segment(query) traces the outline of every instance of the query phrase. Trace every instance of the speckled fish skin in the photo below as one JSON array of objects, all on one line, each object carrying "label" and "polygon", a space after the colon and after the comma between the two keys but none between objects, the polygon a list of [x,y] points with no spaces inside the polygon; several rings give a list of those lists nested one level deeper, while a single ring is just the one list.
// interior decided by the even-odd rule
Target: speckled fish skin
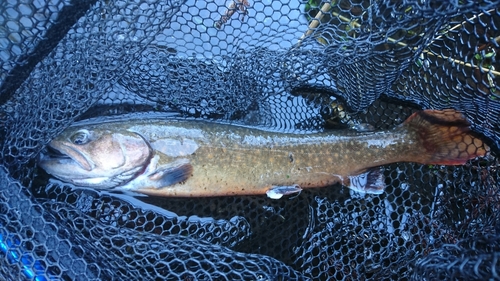
[{"label": "speckled fish skin", "polygon": [[[148,170],[152,158],[156,157],[158,167],[176,162],[190,165],[192,169],[187,177],[180,182],[166,186],[147,186],[152,181],[139,181],[137,176],[121,187],[150,195],[180,197],[189,197],[264,194],[274,186],[288,186],[297,185],[301,188],[323,187],[338,183],[349,186],[349,177],[360,174],[370,168],[397,162],[414,162],[426,164],[460,165],[472,158],[485,155],[489,148],[479,139],[470,134],[468,122],[457,111],[434,111],[428,110],[413,115],[403,124],[392,130],[385,131],[356,133],[343,131],[306,134],[279,133],[233,125],[189,120],[134,120],[81,127],[71,127],[52,143],[68,143],[74,133],[82,129],[112,132],[119,135],[139,134],[151,149],[152,155],[138,165],[146,165],[139,170]],[[61,165],[41,161],[40,165],[56,177],[58,169],[71,169],[68,163]],[[109,159],[123,156],[107,155]],[[94,152],[88,151],[89,156]]]}]

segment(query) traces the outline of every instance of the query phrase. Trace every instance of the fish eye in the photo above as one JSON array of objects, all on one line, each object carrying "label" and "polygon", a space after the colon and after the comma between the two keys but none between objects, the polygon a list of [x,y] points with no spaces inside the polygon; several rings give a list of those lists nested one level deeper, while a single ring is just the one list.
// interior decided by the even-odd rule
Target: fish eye
[{"label": "fish eye", "polygon": [[90,140],[90,132],[87,130],[83,129],[78,131],[70,137],[71,142],[74,144],[78,145],[82,145],[87,144]]}]

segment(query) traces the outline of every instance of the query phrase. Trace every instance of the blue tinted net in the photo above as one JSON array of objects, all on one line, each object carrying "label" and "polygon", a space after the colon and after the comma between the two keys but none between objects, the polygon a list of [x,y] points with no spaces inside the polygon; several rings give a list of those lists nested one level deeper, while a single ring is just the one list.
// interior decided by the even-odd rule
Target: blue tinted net
[{"label": "blue tinted net", "polygon": [[[376,1],[354,0],[320,1],[264,1],[242,0],[214,1],[95,1],[45,0],[23,1],[6,0],[0,4],[0,275],[7,280],[448,280],[500,280],[500,192],[497,150],[500,140],[500,54],[500,1]],[[298,196],[274,201],[264,196],[239,196],[216,198],[177,198],[133,197],[129,195],[75,188],[53,180],[36,166],[37,156],[52,139],[77,120],[141,112],[174,113],[181,117],[236,122],[250,126],[286,132],[309,132],[361,126],[378,129],[394,128],[417,110],[454,108],[464,113],[475,132],[491,144],[491,156],[459,166],[422,165],[401,163],[383,166],[387,187],[382,195],[359,195],[342,186],[305,190]]]}]

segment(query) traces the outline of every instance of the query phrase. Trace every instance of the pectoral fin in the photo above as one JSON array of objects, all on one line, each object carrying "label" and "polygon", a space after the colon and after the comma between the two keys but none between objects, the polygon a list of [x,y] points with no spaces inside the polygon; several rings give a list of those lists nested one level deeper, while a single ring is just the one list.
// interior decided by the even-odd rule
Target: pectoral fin
[{"label": "pectoral fin", "polygon": [[123,186],[120,186],[119,189],[126,190],[135,190],[140,192],[141,189],[155,188],[158,189],[167,187],[187,180],[193,174],[193,168],[188,159],[178,159],[170,163],[161,165],[158,164],[160,159],[158,155],[155,155],[151,160],[151,162],[143,173]]},{"label": "pectoral fin", "polygon": [[175,162],[165,166],[159,166],[153,173],[148,175],[148,179],[156,184],[153,185],[158,188],[166,187],[186,180],[192,175],[193,171],[193,166],[189,162],[185,163],[177,163],[177,165],[173,165],[171,165],[176,163]]},{"label": "pectoral fin", "polygon": [[381,167],[375,167],[369,169],[363,173],[359,174],[360,175],[349,176],[349,181],[346,185],[352,190],[363,193],[376,194],[382,194],[385,188],[385,178],[383,174],[384,169]]},{"label": "pectoral fin", "polygon": [[301,194],[299,193],[303,190],[297,185],[294,185],[290,186],[274,186],[266,192],[266,194],[269,198],[274,199],[279,199],[285,195],[289,195],[297,193]]}]

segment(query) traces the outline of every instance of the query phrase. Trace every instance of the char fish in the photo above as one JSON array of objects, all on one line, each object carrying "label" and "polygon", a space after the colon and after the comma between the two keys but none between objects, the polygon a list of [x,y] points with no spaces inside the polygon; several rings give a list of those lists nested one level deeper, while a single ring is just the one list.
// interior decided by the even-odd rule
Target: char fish
[{"label": "char fish", "polygon": [[481,139],[474,136],[462,114],[454,110],[425,110],[413,114],[402,124],[392,130],[373,132],[326,132],[307,134],[280,133],[234,125],[191,120],[145,119],[76,126],[70,127],[49,143],[48,148],[40,155],[39,166],[55,177],[78,186],[100,189],[113,189],[132,190],[149,195],[182,197],[266,194],[273,199],[308,188],[329,186],[338,183],[360,192],[381,194],[385,187],[383,174],[380,166],[397,162],[414,162],[423,164],[460,165],[473,158],[487,155],[489,148]]}]

